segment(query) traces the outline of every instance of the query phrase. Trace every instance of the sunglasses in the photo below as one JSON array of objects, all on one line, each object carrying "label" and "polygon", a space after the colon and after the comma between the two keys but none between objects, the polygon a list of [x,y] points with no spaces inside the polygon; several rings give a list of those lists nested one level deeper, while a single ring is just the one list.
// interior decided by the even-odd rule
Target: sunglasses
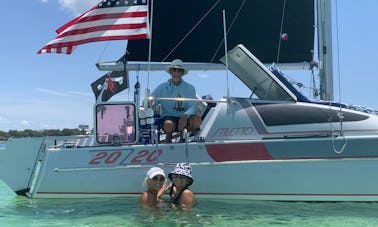
[{"label": "sunglasses", "polygon": [[165,181],[165,177],[162,176],[158,177],[159,176],[155,176],[151,179],[154,181],[158,181],[163,182]]},{"label": "sunglasses", "polygon": [[186,177],[187,176],[177,174],[173,174],[172,177],[172,178],[176,178],[185,179]]},{"label": "sunglasses", "polygon": [[176,72],[184,72],[184,70],[180,68],[171,68],[172,71],[174,72],[178,71]]}]

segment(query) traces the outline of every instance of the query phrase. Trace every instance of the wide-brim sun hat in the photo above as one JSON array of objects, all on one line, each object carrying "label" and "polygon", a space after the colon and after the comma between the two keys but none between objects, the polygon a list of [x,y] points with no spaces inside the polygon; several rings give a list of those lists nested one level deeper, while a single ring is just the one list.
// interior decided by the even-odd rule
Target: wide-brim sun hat
[{"label": "wide-brim sun hat", "polygon": [[184,70],[183,75],[187,74],[188,73],[188,69],[184,67],[183,61],[180,59],[175,59],[175,61],[174,59],[168,67],[167,65],[166,72],[169,73],[170,73],[170,70],[171,68],[182,69]]},{"label": "wide-brim sun hat", "polygon": [[157,175],[161,175],[164,176],[165,179],[166,177],[164,172],[165,171],[158,167],[153,167],[149,169],[147,173],[147,178],[151,179],[155,176]]},{"label": "wide-brim sun hat", "polygon": [[189,164],[185,163],[177,163],[177,164],[174,170],[168,174],[168,178],[172,181],[172,178],[173,174],[181,175],[185,176],[189,179],[188,186],[192,184],[193,183],[193,179],[191,174],[192,170],[192,168]]}]

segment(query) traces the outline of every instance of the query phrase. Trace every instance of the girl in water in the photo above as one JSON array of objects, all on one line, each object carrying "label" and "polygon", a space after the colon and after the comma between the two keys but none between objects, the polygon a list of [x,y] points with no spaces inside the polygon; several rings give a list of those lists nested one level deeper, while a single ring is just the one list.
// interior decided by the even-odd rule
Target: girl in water
[{"label": "girl in water", "polygon": [[189,164],[185,163],[178,163],[173,171],[168,174],[168,177],[172,182],[170,193],[171,200],[171,204],[174,208],[179,207],[185,210],[191,209],[195,203],[195,197],[193,192],[188,187],[193,183],[193,179],[191,175],[192,168]]},{"label": "girl in water", "polygon": [[151,168],[150,168],[144,181],[147,186],[147,190],[141,194],[140,199],[140,203],[141,207],[159,207],[163,206],[163,202],[159,199],[164,193],[166,189],[165,182],[166,184],[166,179],[164,171],[161,168],[157,167],[153,167]]}]

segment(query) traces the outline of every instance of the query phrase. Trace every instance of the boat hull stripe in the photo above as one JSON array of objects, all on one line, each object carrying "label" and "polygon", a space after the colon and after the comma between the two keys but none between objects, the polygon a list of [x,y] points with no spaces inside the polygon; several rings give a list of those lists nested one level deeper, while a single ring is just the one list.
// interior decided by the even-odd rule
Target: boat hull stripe
[{"label": "boat hull stripe", "polygon": [[266,148],[264,143],[252,143],[248,144],[210,144],[206,145],[206,149],[209,155],[213,160],[217,162],[234,161],[258,160],[272,160],[271,156],[268,152]]}]

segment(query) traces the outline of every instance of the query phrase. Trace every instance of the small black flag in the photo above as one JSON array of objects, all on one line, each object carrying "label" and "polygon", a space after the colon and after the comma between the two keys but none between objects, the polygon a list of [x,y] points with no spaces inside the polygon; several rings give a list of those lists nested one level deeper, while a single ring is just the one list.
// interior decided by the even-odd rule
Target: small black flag
[{"label": "small black flag", "polygon": [[108,85],[107,89],[103,92],[101,101],[107,101],[114,95],[128,88],[129,87],[128,80],[128,76],[126,72],[124,71],[109,71],[109,72],[98,79],[91,84],[91,86],[92,90],[95,95],[96,100],[98,100],[98,97],[101,93],[106,79],[108,79]]}]

